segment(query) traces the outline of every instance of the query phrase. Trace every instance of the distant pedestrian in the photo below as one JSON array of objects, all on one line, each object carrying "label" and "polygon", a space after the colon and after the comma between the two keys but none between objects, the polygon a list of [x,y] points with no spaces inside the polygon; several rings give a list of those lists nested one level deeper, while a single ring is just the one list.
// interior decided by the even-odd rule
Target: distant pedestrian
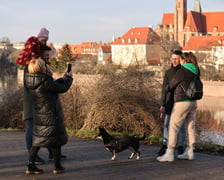
[{"label": "distant pedestrian", "polygon": [[26,87],[30,90],[30,94],[32,98],[33,120],[33,142],[32,147],[29,154],[29,161],[27,166],[26,174],[39,174],[43,173],[43,170],[36,167],[35,162],[36,156],[41,146],[42,147],[47,147],[52,149],[53,156],[54,160],[54,165],[55,167],[53,171],[54,174],[62,173],[66,170],[62,167],[60,159],[61,151],[61,146],[67,143],[68,139],[64,123],[63,113],[58,93],[63,93],[67,91],[70,87],[73,80],[72,76],[72,72],[66,72],[63,77],[56,80],[53,79],[51,75],[49,75],[45,65],[44,61],[40,59],[32,59],[28,66],[28,72],[25,77]]}]

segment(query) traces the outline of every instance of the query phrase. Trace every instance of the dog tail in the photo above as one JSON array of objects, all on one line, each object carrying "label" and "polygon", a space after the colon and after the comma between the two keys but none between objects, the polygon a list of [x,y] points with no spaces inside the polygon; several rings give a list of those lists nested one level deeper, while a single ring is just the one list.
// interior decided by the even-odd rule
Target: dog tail
[{"label": "dog tail", "polygon": [[145,131],[143,136],[139,138],[139,141],[144,140],[146,137],[146,133]]}]

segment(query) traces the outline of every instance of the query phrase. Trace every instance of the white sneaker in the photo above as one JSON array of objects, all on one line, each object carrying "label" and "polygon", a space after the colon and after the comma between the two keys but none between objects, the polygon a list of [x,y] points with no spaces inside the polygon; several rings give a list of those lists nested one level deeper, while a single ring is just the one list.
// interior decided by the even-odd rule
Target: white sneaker
[{"label": "white sneaker", "polygon": [[193,160],[194,159],[194,155],[193,148],[191,148],[187,147],[184,153],[180,155],[177,156],[178,159]]},{"label": "white sneaker", "polygon": [[166,153],[164,155],[157,157],[157,161],[162,162],[173,162],[174,160],[174,149],[166,149]]}]

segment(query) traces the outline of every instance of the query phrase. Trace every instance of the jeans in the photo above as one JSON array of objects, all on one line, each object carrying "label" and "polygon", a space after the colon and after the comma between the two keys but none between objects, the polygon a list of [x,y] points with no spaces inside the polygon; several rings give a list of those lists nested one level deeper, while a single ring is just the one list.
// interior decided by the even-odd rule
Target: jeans
[{"label": "jeans", "polygon": [[30,152],[32,145],[32,137],[33,131],[32,133],[33,129],[33,120],[34,119],[30,118],[26,120],[26,131],[25,135],[26,141],[26,147],[29,152]]},{"label": "jeans", "polygon": [[[167,146],[168,142],[169,132],[169,128],[171,115],[167,114],[165,115],[164,124],[163,140],[163,145]],[[177,145],[179,146],[183,146],[187,143],[185,142],[186,140],[186,136],[185,123],[184,123],[181,128],[178,136],[178,140]]]}]

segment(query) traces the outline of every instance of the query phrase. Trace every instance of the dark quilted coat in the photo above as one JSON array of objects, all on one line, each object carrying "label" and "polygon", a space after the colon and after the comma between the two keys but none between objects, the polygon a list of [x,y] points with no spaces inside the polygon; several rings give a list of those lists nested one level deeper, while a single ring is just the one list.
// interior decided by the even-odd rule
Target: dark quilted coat
[{"label": "dark quilted coat", "polygon": [[63,93],[67,91],[70,87],[72,83],[73,79],[69,76],[55,80],[50,76],[46,74],[31,74],[27,73],[25,77],[25,85],[29,90],[32,98],[34,123],[33,130],[33,146],[44,147],[53,147],[60,146],[66,144],[68,139],[64,123],[63,113],[58,93]]}]

